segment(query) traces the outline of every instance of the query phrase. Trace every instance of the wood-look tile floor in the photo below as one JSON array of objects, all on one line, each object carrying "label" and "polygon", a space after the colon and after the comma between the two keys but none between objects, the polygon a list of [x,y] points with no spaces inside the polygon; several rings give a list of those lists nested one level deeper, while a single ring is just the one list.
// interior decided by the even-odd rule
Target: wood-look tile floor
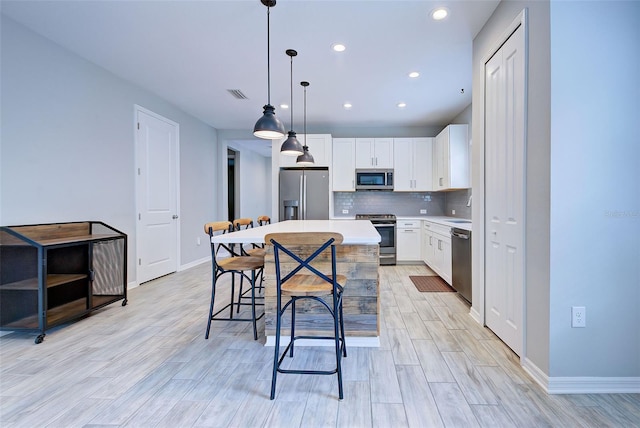
[{"label": "wood-look tile floor", "polygon": [[[409,275],[430,274],[426,266],[381,266],[381,348],[349,348],[343,367],[345,400],[338,400],[336,376],[280,375],[275,401],[269,400],[273,348],[263,346],[264,336],[254,342],[249,323],[214,322],[209,340],[204,339],[210,292],[210,264],[206,264],[155,280],[130,291],[128,306],[114,304],[84,319],[48,332],[43,344],[35,345],[33,332],[19,332],[0,337],[0,427],[24,427],[127,426],[136,427],[405,427],[640,427],[640,394],[596,395],[547,395],[520,367],[518,358],[488,330],[474,323],[468,315],[468,306],[454,293],[419,293],[410,281]],[[296,358],[318,366],[331,359],[331,348],[297,348]]]}]

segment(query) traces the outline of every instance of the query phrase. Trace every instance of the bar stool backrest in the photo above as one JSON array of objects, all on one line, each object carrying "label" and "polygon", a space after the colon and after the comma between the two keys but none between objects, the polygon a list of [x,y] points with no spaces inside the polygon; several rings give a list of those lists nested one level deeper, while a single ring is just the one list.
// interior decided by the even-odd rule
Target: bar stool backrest
[{"label": "bar stool backrest", "polygon": [[[292,232],[288,233],[274,233],[265,235],[265,242],[269,245],[273,245],[274,249],[274,257],[278,292],[280,292],[281,284],[287,281],[304,269],[309,271],[323,279],[327,282],[335,285],[331,278],[336,278],[336,255],[335,246],[340,245],[343,241],[343,237],[340,233],[326,232]],[[317,258],[329,247],[332,254],[330,260],[331,266],[331,273],[329,274],[322,272],[312,265],[312,261]],[[282,277],[280,267],[281,252],[289,256],[293,261],[292,265],[292,270]],[[297,251],[299,247],[306,248],[306,251]],[[310,255],[306,255],[309,251],[313,251]]]},{"label": "bar stool backrest", "polygon": [[250,218],[241,218],[233,220],[233,226],[235,230],[240,230],[250,228],[254,227],[253,226],[253,220]]},{"label": "bar stool backrest", "polygon": [[211,247],[212,261],[214,264],[214,268],[217,266],[216,261],[216,257],[221,247],[228,251],[229,253],[233,255],[233,252],[230,247],[222,243],[218,244],[214,244],[212,240],[213,236],[218,232],[222,231],[222,234],[234,231],[233,230],[232,222],[226,221],[219,221],[217,222],[210,222],[205,224],[204,229],[205,233],[209,235],[209,239]]}]

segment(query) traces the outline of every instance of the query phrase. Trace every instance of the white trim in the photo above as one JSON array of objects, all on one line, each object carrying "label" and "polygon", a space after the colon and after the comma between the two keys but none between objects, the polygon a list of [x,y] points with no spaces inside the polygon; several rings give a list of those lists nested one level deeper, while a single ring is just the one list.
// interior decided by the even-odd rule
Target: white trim
[{"label": "white trim", "polygon": [[[352,337],[346,336],[346,343],[348,347],[380,347],[380,337]],[[298,339],[295,344],[297,346],[335,346],[334,340],[330,339],[325,340],[321,339]],[[275,336],[266,336],[265,346],[275,347]],[[285,346],[289,344],[289,337],[282,336],[280,342],[280,346]]]},{"label": "white trim", "polygon": [[623,394],[635,394],[640,393],[640,377],[549,377],[530,360],[524,359],[522,365],[523,369],[549,394]]},{"label": "white trim", "polygon": [[127,291],[128,291],[132,289],[137,288],[140,284],[136,281],[132,281],[128,283],[127,284]]},{"label": "white trim", "polygon": [[[471,253],[478,255],[471,263],[477,266],[476,275],[472,277],[472,282],[477,285],[473,298],[474,304],[470,312],[471,316],[482,325],[486,325],[485,290],[486,275],[485,268],[485,221],[486,217],[485,212],[485,166],[486,140],[485,136],[486,92],[485,84],[486,80],[486,64],[519,27],[523,26],[524,36],[524,83],[525,87],[524,96],[524,146],[525,154],[524,167],[526,168],[527,125],[528,111],[527,107],[528,99],[528,16],[527,9],[523,9],[494,42],[482,58],[482,100],[478,104],[481,110],[479,132],[480,142],[476,149],[481,151],[481,161],[478,166],[479,172],[482,179],[478,183],[474,180],[474,194],[478,193],[476,210],[472,212],[474,230],[474,248]],[[523,261],[523,285],[522,296],[523,300],[522,317],[522,344],[521,360],[525,360],[527,354],[526,343],[526,307],[526,276],[527,272],[526,251],[526,170],[524,170],[523,209],[522,253]]]},{"label": "white trim", "polygon": [[211,261],[211,258],[212,257],[208,256],[191,262],[186,264],[180,265],[178,268],[178,272],[180,272],[197,266]]},{"label": "white trim", "polygon": [[139,266],[137,262],[139,255],[138,249],[140,245],[140,232],[139,234],[140,224],[137,217],[140,211],[139,202],[139,192],[137,175],[138,161],[138,132],[137,128],[139,111],[159,120],[174,126],[176,130],[176,157],[175,161],[176,175],[175,179],[176,189],[176,214],[178,218],[176,230],[177,245],[176,250],[176,272],[180,268],[181,252],[180,246],[181,240],[180,200],[180,127],[179,123],[175,122],[137,104],[134,104],[134,121],[133,125],[134,133],[134,171],[135,195],[135,209],[136,249],[135,253],[136,281],[139,279]]}]

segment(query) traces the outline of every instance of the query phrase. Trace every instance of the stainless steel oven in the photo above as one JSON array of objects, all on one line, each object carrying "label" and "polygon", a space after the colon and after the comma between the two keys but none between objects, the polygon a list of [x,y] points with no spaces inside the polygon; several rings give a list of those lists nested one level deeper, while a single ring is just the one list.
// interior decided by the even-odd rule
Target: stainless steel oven
[{"label": "stainless steel oven", "polygon": [[380,249],[380,265],[396,265],[396,217],[392,214],[357,214],[355,219],[362,220],[370,220],[380,235],[381,236]]}]

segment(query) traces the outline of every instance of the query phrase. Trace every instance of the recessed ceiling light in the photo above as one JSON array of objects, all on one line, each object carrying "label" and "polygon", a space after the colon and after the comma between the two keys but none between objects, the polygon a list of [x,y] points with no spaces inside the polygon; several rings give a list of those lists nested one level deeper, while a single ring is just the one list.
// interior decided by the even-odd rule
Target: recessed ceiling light
[{"label": "recessed ceiling light", "polygon": [[404,102],[399,102],[397,105],[398,108],[404,108],[406,107],[406,103]]},{"label": "recessed ceiling light", "polygon": [[448,15],[448,13],[449,13],[447,8],[442,7],[433,10],[430,15],[431,15],[432,19],[437,20],[441,20],[445,19]]},{"label": "recessed ceiling light", "polygon": [[338,43],[336,43],[331,46],[334,51],[338,52],[342,52],[346,50],[346,46],[342,44]]},{"label": "recessed ceiling light", "polygon": [[352,108],[352,104],[350,103],[344,103],[343,106],[344,109],[350,109]]},{"label": "recessed ceiling light", "polygon": [[289,107],[289,105],[287,104],[280,104],[280,108],[284,109],[288,109]]},{"label": "recessed ceiling light", "polygon": [[420,73],[416,71],[414,71],[409,73],[409,77],[414,78],[416,78],[420,76]]}]

